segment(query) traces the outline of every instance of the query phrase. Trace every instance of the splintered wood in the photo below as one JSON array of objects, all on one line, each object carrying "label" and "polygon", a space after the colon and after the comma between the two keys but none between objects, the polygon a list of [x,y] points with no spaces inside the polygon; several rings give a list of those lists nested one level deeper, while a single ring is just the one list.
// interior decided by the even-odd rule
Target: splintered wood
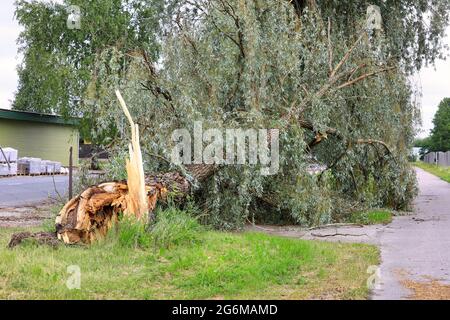
[{"label": "splintered wood", "polygon": [[138,125],[134,123],[120,92],[116,89],[116,95],[124,113],[129,121],[131,129],[131,142],[129,146],[129,159],[126,159],[127,183],[114,182],[104,183],[87,189],[80,195],[70,200],[60,212],[55,221],[58,239],[70,244],[82,242],[90,243],[101,237],[104,237],[107,233],[119,219],[121,214],[125,216],[133,216],[142,221],[146,222],[148,218],[148,212],[154,209],[158,199],[165,196],[167,190],[162,184],[156,183],[146,187],[143,166],[142,155],[139,140],[139,130]]},{"label": "splintered wood", "polygon": [[125,214],[132,214],[141,220],[148,220],[148,212],[145,188],[145,179],[143,167],[142,154],[139,141],[139,130],[138,125],[134,123],[126,105],[126,104],[118,90],[116,90],[116,95],[125,114],[130,124],[132,137],[129,146],[129,154],[130,158],[126,160],[126,165],[128,189],[129,191],[126,197],[126,201],[128,205]]},{"label": "splintered wood", "polygon": [[144,176],[141,150],[139,144],[139,135],[138,126],[134,123],[128,110],[118,90],[116,94],[124,112],[130,123],[132,135],[129,151],[130,158],[126,160],[127,181],[115,182],[108,182],[90,187],[77,196],[69,200],[61,210],[55,220],[56,233],[19,233],[12,236],[10,244],[11,248],[27,239],[33,239],[41,243],[49,243],[54,244],[56,238],[67,244],[83,243],[88,244],[105,237],[109,230],[124,216],[132,216],[147,223],[149,213],[153,212],[158,202],[166,200],[170,192],[172,200],[181,204],[193,190],[193,180],[200,183],[213,175],[218,166],[213,165],[185,165],[186,175],[175,171],[148,176]]},{"label": "splintered wood", "polygon": [[[130,195],[127,183],[115,182],[110,182],[90,187],[81,194],[70,200],[62,209],[56,219],[56,228],[58,239],[68,244],[81,243],[91,243],[98,239],[103,238],[116,222],[118,222],[122,215],[130,214]],[[165,198],[167,190],[161,183],[156,183],[151,186],[145,186],[147,209],[149,211],[153,211],[159,198]]]}]

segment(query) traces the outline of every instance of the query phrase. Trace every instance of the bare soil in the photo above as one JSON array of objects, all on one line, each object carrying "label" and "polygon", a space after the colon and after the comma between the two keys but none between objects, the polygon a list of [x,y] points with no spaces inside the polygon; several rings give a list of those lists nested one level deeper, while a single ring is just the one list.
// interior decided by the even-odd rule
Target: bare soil
[{"label": "bare soil", "polygon": [[0,207],[0,227],[8,227],[12,228],[23,227],[30,227],[37,226],[41,225],[44,220],[53,217],[50,209],[53,203],[49,202],[44,203],[39,205],[32,206],[14,207]]}]

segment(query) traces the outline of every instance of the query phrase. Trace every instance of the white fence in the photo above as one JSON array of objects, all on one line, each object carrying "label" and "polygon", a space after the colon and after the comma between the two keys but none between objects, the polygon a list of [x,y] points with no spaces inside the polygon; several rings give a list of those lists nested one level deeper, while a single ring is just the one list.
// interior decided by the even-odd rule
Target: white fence
[{"label": "white fence", "polygon": [[446,151],[448,152],[431,152],[425,155],[424,158],[424,162],[432,164],[436,164],[442,166],[450,166],[450,151]]}]

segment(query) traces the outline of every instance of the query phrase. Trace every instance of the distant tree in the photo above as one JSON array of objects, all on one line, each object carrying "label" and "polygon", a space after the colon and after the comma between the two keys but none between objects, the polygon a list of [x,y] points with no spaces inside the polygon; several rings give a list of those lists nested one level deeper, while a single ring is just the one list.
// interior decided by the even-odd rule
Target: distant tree
[{"label": "distant tree", "polygon": [[434,128],[433,128],[430,140],[430,151],[450,151],[450,98],[445,98],[439,103],[438,110],[435,115],[433,120]]},{"label": "distant tree", "polygon": [[431,137],[427,137],[425,138],[419,138],[414,141],[414,147],[419,148],[420,148],[419,155],[420,159],[423,159],[423,156],[428,153],[431,149]]},{"label": "distant tree", "polygon": [[[97,108],[86,106],[85,94],[89,83],[95,80],[99,71],[98,56],[110,48],[115,48],[123,53],[121,59],[113,62],[120,65],[114,76],[120,77],[120,72],[127,65],[127,57],[135,52],[141,52],[152,61],[158,60],[159,46],[157,36],[160,31],[160,24],[165,7],[165,0],[64,0],[63,3],[21,0],[15,2],[16,9],[15,15],[23,30],[18,39],[19,50],[23,55],[23,61],[18,68],[19,83],[13,104],[13,109],[58,114],[66,117],[75,116],[83,116],[81,127],[85,137],[98,142],[102,142],[115,134],[115,127],[110,123],[102,136],[90,136],[91,128],[98,125],[96,120],[100,115]],[[68,26],[71,6],[77,6],[79,10],[80,24],[79,29]],[[106,67],[108,72],[113,72],[112,68]],[[93,96],[101,94],[97,92]]]},{"label": "distant tree", "polygon": [[425,137],[427,138],[419,138],[414,141],[414,147],[421,148],[429,148],[431,139],[430,137]]}]

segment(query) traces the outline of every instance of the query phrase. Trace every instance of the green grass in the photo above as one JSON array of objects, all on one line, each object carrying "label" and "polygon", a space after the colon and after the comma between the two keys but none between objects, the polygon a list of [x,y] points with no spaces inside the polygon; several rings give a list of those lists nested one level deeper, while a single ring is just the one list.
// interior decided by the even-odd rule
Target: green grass
[{"label": "green grass", "polygon": [[[195,240],[191,237],[183,238],[176,242],[171,241],[170,245],[130,246],[128,241],[106,241],[90,246],[60,246],[55,249],[28,243],[10,250],[6,246],[12,233],[20,230],[0,229],[0,299],[213,299],[236,298],[249,299],[305,299],[309,298],[330,299],[365,299],[368,293],[366,286],[368,266],[379,264],[379,250],[373,246],[358,244],[343,244],[307,241],[276,237],[257,233],[230,233],[207,231],[198,231]],[[80,266],[81,273],[81,289],[68,290],[66,283],[70,276],[66,269],[72,265]]]},{"label": "green grass", "polygon": [[446,167],[430,164],[423,162],[419,161],[414,163],[414,166],[418,167],[440,178],[445,181],[450,183],[450,167]]},{"label": "green grass", "polygon": [[152,232],[148,232],[149,227],[145,224],[140,223],[133,219],[122,219],[120,224],[116,226],[115,230],[109,233],[107,237],[103,242],[107,244],[113,244],[130,248],[156,249],[161,248],[168,248],[179,245],[189,245],[199,241],[199,236],[205,231],[205,227],[201,226],[193,216],[191,211],[183,211],[172,207],[165,210],[156,210],[156,222],[150,228]]},{"label": "green grass", "polygon": [[351,219],[350,217],[350,222],[354,223],[365,224],[363,225],[384,224],[388,224],[392,222],[392,214],[390,211],[384,210],[370,210],[372,211],[359,212],[352,214]]}]

